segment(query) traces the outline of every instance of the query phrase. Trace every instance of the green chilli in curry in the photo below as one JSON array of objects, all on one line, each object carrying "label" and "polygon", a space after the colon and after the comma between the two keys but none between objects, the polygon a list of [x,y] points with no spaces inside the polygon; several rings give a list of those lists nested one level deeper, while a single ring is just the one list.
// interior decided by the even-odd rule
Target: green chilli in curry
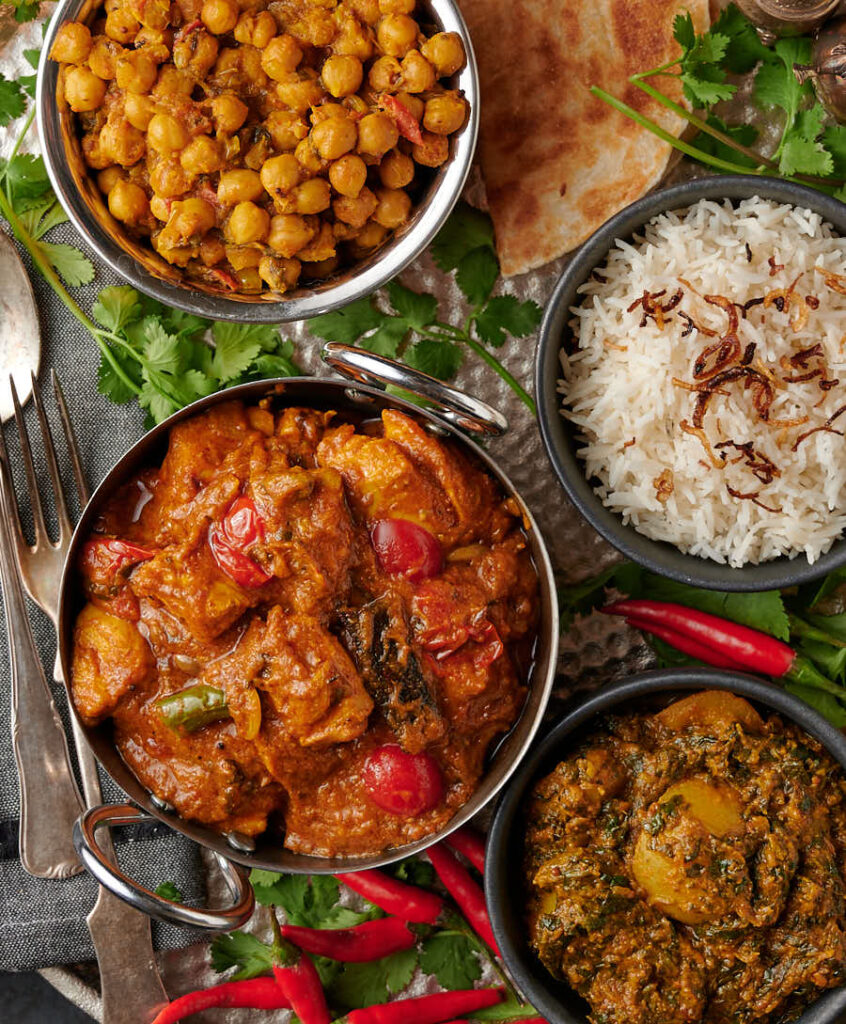
[{"label": "green chilli in curry", "polygon": [[793,1019],[823,991],[846,981],[846,780],[840,767],[811,736],[773,716],[765,722],[748,702],[728,693],[708,691],[679,700],[656,714],[613,717],[534,787],[529,807],[525,850],[530,944],[546,968],[588,1000],[592,1024],[657,1024],[775,1022]]}]

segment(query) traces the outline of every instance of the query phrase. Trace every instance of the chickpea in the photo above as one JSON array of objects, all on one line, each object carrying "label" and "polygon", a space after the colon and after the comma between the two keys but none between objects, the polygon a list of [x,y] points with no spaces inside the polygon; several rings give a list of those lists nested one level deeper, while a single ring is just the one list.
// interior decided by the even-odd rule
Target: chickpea
[{"label": "chickpea", "polygon": [[219,142],[207,135],[200,135],[191,140],[182,151],[179,158],[181,166],[189,173],[194,175],[211,174],[222,169],[224,165],[224,159]]},{"label": "chickpea", "polygon": [[170,214],[170,208],[172,204],[171,200],[162,197],[158,195],[154,194],[149,203],[151,212],[155,218],[165,223],[168,219]]},{"label": "chickpea", "polygon": [[377,207],[378,200],[375,194],[368,188],[363,187],[356,198],[344,197],[335,200],[333,204],[333,211],[337,219],[356,228],[362,227],[373,214]]},{"label": "chickpea", "polygon": [[265,121],[265,127],[270,135],[273,146],[278,150],[293,150],[298,143],[308,135],[308,125],[302,117],[293,111],[272,111]]},{"label": "chickpea", "polygon": [[346,0],[346,6],[351,9],[364,24],[369,25],[375,25],[381,16],[379,8],[378,0]]},{"label": "chickpea", "polygon": [[396,94],[397,101],[401,102],[417,121],[421,121],[425,110],[425,102],[419,97],[407,92],[400,92]]},{"label": "chickpea", "polygon": [[[332,45],[333,52],[340,56],[352,56],[363,62],[368,60],[373,56],[375,47],[372,29],[360,23],[354,16],[341,16],[339,20],[339,31]],[[339,16],[343,9],[339,8]]]},{"label": "chickpea", "polygon": [[200,237],[215,226],[216,218],[214,209],[210,203],[199,197],[192,197],[182,201],[178,201],[172,204],[171,214],[167,224],[168,233],[184,241]]},{"label": "chickpea", "polygon": [[403,88],[410,93],[421,93],[432,89],[436,81],[436,74],[433,66],[419,51],[413,48],[403,59],[401,63],[402,73],[401,78]]},{"label": "chickpea", "polygon": [[414,178],[414,161],[407,154],[395,149],[386,154],[379,166],[379,176],[382,184],[389,189],[400,189],[406,187]]},{"label": "chickpea", "polygon": [[262,52],[261,64],[263,69],[269,77],[277,81],[284,81],[298,67],[303,57],[303,52],[297,41],[289,33],[272,38]]},{"label": "chickpea", "polygon": [[119,58],[116,64],[116,82],[118,87],[128,93],[141,94],[148,93],[156,81],[158,73],[158,69],[154,61],[142,51],[129,51]]},{"label": "chickpea", "polygon": [[157,82],[153,89],[153,95],[166,98],[176,95],[190,96],[195,87],[195,80],[188,71],[178,69],[172,64],[165,64],[160,67]]},{"label": "chickpea", "polygon": [[261,49],[266,48],[277,32],[276,20],[269,11],[261,11],[258,15],[242,14],[234,30],[235,39],[242,44],[248,44]]},{"label": "chickpea", "polygon": [[455,92],[446,92],[427,99],[423,121],[423,125],[427,131],[440,135],[448,135],[458,130],[464,123],[466,117],[467,107],[466,101]]},{"label": "chickpea", "polygon": [[100,145],[100,132],[96,130],[84,135],[82,139],[82,150],[86,164],[93,169],[100,170],[107,168],[114,163],[109,154],[104,153]]},{"label": "chickpea", "polygon": [[358,152],[364,154],[380,157],[396,146],[399,136],[395,122],[386,114],[378,112],[366,115],[359,123],[358,128],[359,135],[358,144]]},{"label": "chickpea", "polygon": [[170,5],[169,0],[131,0],[129,7],[136,18],[145,27],[155,31],[164,31],[168,26],[170,19]]},{"label": "chickpea", "polygon": [[322,121],[313,128],[311,134],[311,140],[314,147],[323,160],[336,160],[353,149],[357,141],[358,135],[355,123],[347,118],[333,117]]},{"label": "chickpea", "polygon": [[329,170],[329,180],[334,190],[345,197],[356,198],[365,184],[367,175],[367,167],[361,158],[353,154],[347,154],[332,164]]},{"label": "chickpea", "polygon": [[392,14],[412,14],[416,5],[416,0],[379,0],[379,7],[381,14],[385,15]]},{"label": "chickpea", "polygon": [[114,162],[124,166],[130,166],[138,162],[145,154],[145,137],[142,132],[128,124],[109,121],[102,129],[100,135],[100,142],[103,152],[109,154]]},{"label": "chickpea", "polygon": [[147,130],[147,141],[149,146],[156,151],[165,155],[182,150],[187,144],[189,140],[187,129],[174,117],[168,114],[156,113],[150,121]]},{"label": "chickpea", "polygon": [[258,172],[246,169],[235,169],[221,173],[217,191],[217,197],[220,202],[227,205],[233,205],[246,201],[254,201],[260,198],[265,190]]},{"label": "chickpea", "polygon": [[414,19],[405,14],[389,14],[380,21],[377,30],[377,39],[380,49],[387,55],[401,57],[416,46],[418,37],[418,25]]},{"label": "chickpea", "polygon": [[201,7],[200,18],[208,31],[215,35],[220,35],[231,32],[235,27],[239,18],[240,10],[236,0],[205,0]]},{"label": "chickpea", "polygon": [[434,66],[438,77],[450,76],[459,70],[465,62],[465,56],[463,44],[459,34],[452,32],[442,32],[434,35],[423,43],[420,48],[423,56]]},{"label": "chickpea", "polygon": [[100,171],[97,176],[97,183],[100,190],[107,195],[118,181],[124,180],[122,170],[119,166],[113,165]]},{"label": "chickpea", "polygon": [[331,44],[337,32],[336,25],[331,12],[327,10],[322,10],[312,7],[304,12],[301,18],[289,26],[290,33],[299,41],[309,46],[318,47],[326,47]]},{"label": "chickpea", "polygon": [[392,93],[397,91],[400,87],[402,79],[402,69],[400,63],[395,57],[387,56],[381,56],[371,66],[368,76],[368,81],[372,89],[378,92],[385,92]]},{"label": "chickpea", "polygon": [[221,262],[226,256],[226,249],[221,239],[212,234],[207,234],[200,244],[199,258],[206,267],[213,266]]},{"label": "chickpea", "polygon": [[388,229],[374,220],[369,220],[359,232],[354,242],[353,251],[357,254],[362,254],[375,248],[383,242],[388,233]]},{"label": "chickpea", "polygon": [[260,93],[265,90],[268,85],[268,77],[262,66],[262,59],[263,51],[249,45],[242,45],[239,50],[242,72],[248,88],[252,94]]},{"label": "chickpea", "polygon": [[193,182],[193,177],[187,174],[176,158],[160,160],[153,168],[150,173],[150,186],[157,195],[165,199],[172,199],[182,195],[189,190]]},{"label": "chickpea", "polygon": [[227,240],[236,245],[243,245],[262,242],[266,239],[270,229],[270,216],[267,211],[252,202],[247,201],[236,204],[224,228]]},{"label": "chickpea", "polygon": [[353,94],[360,88],[363,78],[363,69],[361,61],[356,56],[344,55],[331,55],[322,66],[321,75],[324,86],[333,97],[338,98]]},{"label": "chickpea", "polygon": [[291,191],[299,183],[301,176],[301,168],[294,154],[282,154],[271,158],[264,163],[260,173],[260,180],[265,190],[272,196],[278,193]]},{"label": "chickpea", "polygon": [[242,126],[249,113],[248,107],[234,93],[226,92],[215,97],[212,101],[212,114],[217,130],[228,133],[234,133]]},{"label": "chickpea", "polygon": [[141,27],[135,39],[135,49],[140,49],[157,64],[163,64],[170,60],[173,43],[173,30],[158,31]]},{"label": "chickpea", "polygon": [[316,125],[323,121],[332,118],[349,118],[350,110],[341,103],[325,102],[312,109],[311,114],[312,126]]},{"label": "chickpea", "polygon": [[116,70],[116,61],[124,53],[123,49],[119,44],[105,36],[96,36],[93,41],[91,50],[88,57],[88,65],[91,71],[98,77],[104,80],[111,80],[115,78]]},{"label": "chickpea", "polygon": [[297,260],[264,256],[260,263],[258,270],[259,276],[273,292],[283,293],[297,284],[301,273],[301,263]]},{"label": "chickpea", "polygon": [[378,205],[373,214],[373,218],[376,222],[389,229],[396,229],[407,221],[411,210],[411,198],[403,189],[382,188],[377,191]]},{"label": "chickpea", "polygon": [[256,268],[250,267],[236,272],[234,275],[237,283],[237,290],[245,294],[259,294],[262,290],[262,280]]},{"label": "chickpea", "polygon": [[147,216],[149,212],[149,204],[144,190],[138,185],[121,179],[113,187],[108,194],[108,204],[109,210],[113,217],[128,224],[136,224]]},{"label": "chickpea", "polygon": [[429,167],[439,167],[447,160],[449,153],[449,144],[446,136],[438,135],[425,131],[422,132],[423,142],[412,147],[412,155],[416,163]]},{"label": "chickpea", "polygon": [[292,257],[309,243],[318,232],[318,223],[316,218],[307,218],[297,214],[276,215],[271,219],[268,240],[269,247],[277,254],[287,258]]},{"label": "chickpea", "polygon": [[83,112],[96,110],[102,105],[106,91],[106,83],[87,68],[80,66],[74,66],[66,69],[64,76],[64,96],[71,109],[75,112]]},{"label": "chickpea", "polygon": [[323,221],[315,238],[304,248],[299,251],[298,258],[304,262],[322,262],[336,255],[336,243],[331,225]]},{"label": "chickpea", "polygon": [[149,96],[130,93],[125,96],[124,103],[124,114],[129,123],[134,127],[142,131],[146,131],[155,112],[155,105]]},{"label": "chickpea", "polygon": [[218,57],[219,45],[217,38],[201,29],[197,29],[175,43],[173,49],[173,62],[177,68],[198,78],[204,77],[214,65]]},{"label": "chickpea", "polygon": [[118,8],[108,14],[105,23],[105,34],[120,44],[128,45],[133,42],[140,28],[140,24],[130,11],[125,8]]},{"label": "chickpea", "polygon": [[295,149],[294,155],[302,169],[306,171],[309,175],[314,176],[322,172],[325,168],[325,163],[313,146],[310,138],[306,138],[299,143]]},{"label": "chickpea", "polygon": [[60,27],[50,52],[50,58],[56,61],[64,63],[82,64],[87,60],[92,46],[92,40],[90,31],[86,25],[78,22],[67,22]]},{"label": "chickpea", "polygon": [[327,259],[315,262],[309,262],[304,269],[304,271],[309,279],[320,279],[328,277],[336,270],[340,262],[340,259],[337,254]]},{"label": "chickpea", "polygon": [[258,247],[234,246],[230,245],[226,247],[226,256],[234,270],[241,270],[250,267],[258,267],[261,261],[262,255],[262,250]]},{"label": "chickpea", "polygon": [[328,208],[331,203],[331,189],[329,183],[321,178],[313,178],[304,182],[295,188],[293,194],[296,212],[302,214],[316,214]]},{"label": "chickpea", "polygon": [[299,73],[293,72],[277,83],[276,90],[278,98],[285,106],[299,113],[306,113],[311,107],[319,104],[323,96],[323,90],[313,69],[306,69]]}]

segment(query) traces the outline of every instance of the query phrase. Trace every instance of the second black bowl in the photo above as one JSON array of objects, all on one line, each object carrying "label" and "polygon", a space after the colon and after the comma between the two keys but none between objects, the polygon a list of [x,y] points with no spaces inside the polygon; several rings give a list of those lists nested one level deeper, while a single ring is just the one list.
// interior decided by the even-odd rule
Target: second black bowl
[{"label": "second black bowl", "polygon": [[[772,685],[749,676],[704,669],[681,669],[649,672],[607,686],[558,722],[524,759],[495,808],[486,848],[485,892],[493,930],[504,961],[521,992],[550,1024],[588,1024],[588,1004],[563,982],[552,977],[530,949],[524,919],[523,887],[521,883],[524,839],[523,816],[529,791],[535,782],[551,771],[586,734],[598,716],[637,702],[679,696],[686,691],[725,690],[744,697],[764,711],[781,715],[815,737],[846,771],[846,737],[801,700]],[[794,1024],[833,1024],[846,1019],[846,986],[828,991],[812,1004]]]},{"label": "second black bowl", "polygon": [[800,554],[736,568],[681,551],[673,545],[646,537],[603,504],[576,453],[579,446],[574,427],[561,414],[557,385],[562,376],[559,352],[568,334],[571,308],[579,303],[578,289],[604,261],[617,240],[630,240],[656,215],[690,206],[704,199],[739,201],[756,197],[813,210],[846,237],[846,204],[810,188],[783,180],[740,175],[700,178],[645,196],[613,217],[578,250],[561,277],[547,305],[541,328],[535,371],[535,387],[540,428],[546,451],[560,482],[574,504],[593,527],[628,558],[657,573],[695,586],[731,591],[753,591],[797,585],[822,576],[846,564],[846,540],[840,539],[812,565]]}]

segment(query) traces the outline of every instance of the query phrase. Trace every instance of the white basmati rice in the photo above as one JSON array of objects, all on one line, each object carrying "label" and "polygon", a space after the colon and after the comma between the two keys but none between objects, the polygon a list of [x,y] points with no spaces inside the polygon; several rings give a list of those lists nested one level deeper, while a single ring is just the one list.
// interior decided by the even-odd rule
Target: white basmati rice
[{"label": "white basmati rice", "polygon": [[[829,287],[818,266],[836,274],[846,274],[846,243],[814,212],[755,198],[738,204],[703,201],[687,209],[657,216],[632,244],[618,240],[605,265],[580,290],[584,301],[572,309],[573,351],[561,350],[563,414],[577,426],[583,444],[577,451],[604,504],[646,536],[670,542],[683,551],[735,566],[803,553],[812,564],[846,528],[846,442],[841,435],[821,430],[797,443],[798,439],[846,405],[846,296]],[[703,351],[728,331],[728,313],[703,298],[717,295],[741,304],[790,286],[800,274],[795,293],[820,300],[799,330],[794,330],[799,307],[751,306],[737,330],[742,352],[755,342],[754,368],[761,365],[779,381],[766,423],[758,414],[743,379],[723,385],[729,395],[712,395],[702,424],[721,466],[713,466],[702,440],[683,431],[681,421],[692,423],[697,394],[673,384],[673,377],[694,384],[692,364]],[[681,287],[684,295],[662,328],[639,307],[628,308],[645,293],[666,292],[657,302],[665,303]],[[756,474],[735,448],[715,448],[728,441],[747,443],[777,467],[779,475],[766,483],[766,471]],[[814,356],[790,365],[789,359],[819,342],[825,362]],[[713,338],[691,329],[679,313],[686,312],[698,326],[717,332]],[[804,382],[782,382],[822,366],[823,374]],[[780,428],[778,422],[807,418],[806,423]],[[832,425],[846,432],[846,411]],[[672,493],[661,492],[660,480],[671,481]],[[840,382],[823,391],[821,378]],[[756,498],[734,498],[727,488]]]}]

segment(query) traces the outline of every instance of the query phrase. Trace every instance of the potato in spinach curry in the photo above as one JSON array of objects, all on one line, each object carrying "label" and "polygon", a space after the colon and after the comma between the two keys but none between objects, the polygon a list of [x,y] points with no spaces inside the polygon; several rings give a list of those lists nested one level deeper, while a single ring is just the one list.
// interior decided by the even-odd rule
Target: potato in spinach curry
[{"label": "potato in spinach curry", "polygon": [[823,991],[846,981],[846,780],[840,767],[811,736],[773,716],[765,722],[748,702],[726,692],[708,691],[681,699],[658,713],[612,717],[535,787],[529,807],[525,849],[530,943],[546,968],[589,1001],[593,1024],[651,1024],[775,1022],[792,1019]]}]

